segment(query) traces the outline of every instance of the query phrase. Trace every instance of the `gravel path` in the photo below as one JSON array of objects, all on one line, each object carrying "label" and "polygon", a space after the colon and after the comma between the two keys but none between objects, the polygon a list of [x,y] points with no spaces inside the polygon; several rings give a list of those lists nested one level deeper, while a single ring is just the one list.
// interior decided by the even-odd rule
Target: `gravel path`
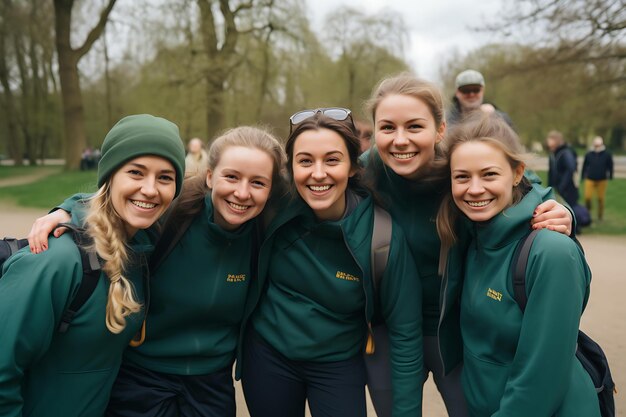
[{"label": "gravel path", "polygon": [[[592,290],[591,297],[582,320],[582,329],[600,343],[609,358],[613,375],[619,390],[626,393],[626,276],[626,236],[610,236],[582,235],[580,239],[593,272]],[[27,234],[34,219],[47,213],[46,209],[30,209],[13,206],[9,203],[0,203],[0,235],[21,237]],[[426,385],[424,396],[424,417],[447,417],[443,404],[430,380]],[[616,395],[618,416],[626,417],[626,394]],[[238,417],[248,416],[239,383],[237,384],[238,404]],[[375,415],[370,406],[370,417]]]}]

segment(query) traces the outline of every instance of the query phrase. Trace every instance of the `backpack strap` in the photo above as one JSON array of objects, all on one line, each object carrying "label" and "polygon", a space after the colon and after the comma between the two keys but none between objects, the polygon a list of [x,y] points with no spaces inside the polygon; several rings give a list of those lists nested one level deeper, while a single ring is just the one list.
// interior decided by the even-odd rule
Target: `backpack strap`
[{"label": "backpack strap", "polygon": [[521,311],[524,312],[527,304],[526,283],[526,271],[530,250],[534,240],[539,231],[540,230],[534,230],[520,240],[514,253],[511,265],[513,269],[513,281],[514,297]]},{"label": "backpack strap", "polygon": [[85,230],[68,223],[61,223],[56,227],[66,227],[71,231],[73,239],[76,244],[80,254],[83,272],[82,280],[77,293],[70,305],[64,312],[58,328],[59,333],[65,333],[78,310],[83,306],[93,293],[99,281],[101,270],[101,266],[96,251],[85,249],[92,244],[92,239],[86,234]]},{"label": "backpack strap", "polygon": [[374,222],[371,246],[371,267],[374,291],[377,291],[380,286],[387,264],[389,253],[392,231],[392,220],[390,214],[375,204],[374,209]]},{"label": "backpack strap", "polygon": [[[184,216],[179,224],[175,227],[167,227],[159,238],[154,250],[149,261],[149,270],[151,274],[156,271],[162,262],[169,254],[177,244],[190,226],[196,216]],[[169,219],[166,219],[165,223],[167,224]]]},{"label": "backpack strap", "polygon": [[22,248],[26,246],[28,246],[28,241],[29,240],[25,239],[7,238],[9,237],[3,239],[7,244],[9,248],[10,254],[14,254]]}]

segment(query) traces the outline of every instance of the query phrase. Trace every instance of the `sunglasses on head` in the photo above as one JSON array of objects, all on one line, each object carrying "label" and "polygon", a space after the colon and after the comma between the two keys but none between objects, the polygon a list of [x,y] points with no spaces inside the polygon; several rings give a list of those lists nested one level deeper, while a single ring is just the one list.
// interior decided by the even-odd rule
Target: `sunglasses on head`
[{"label": "sunglasses on head", "polygon": [[460,87],[459,90],[462,94],[479,94],[482,89],[482,87],[478,86],[473,86],[469,87]]},{"label": "sunglasses on head", "polygon": [[305,120],[315,116],[319,113],[325,116],[333,119],[339,121],[343,121],[349,118],[354,131],[354,123],[349,109],[337,107],[330,107],[328,108],[323,108],[303,110],[298,112],[294,114],[290,117],[290,134],[293,130],[293,126],[297,125]]}]

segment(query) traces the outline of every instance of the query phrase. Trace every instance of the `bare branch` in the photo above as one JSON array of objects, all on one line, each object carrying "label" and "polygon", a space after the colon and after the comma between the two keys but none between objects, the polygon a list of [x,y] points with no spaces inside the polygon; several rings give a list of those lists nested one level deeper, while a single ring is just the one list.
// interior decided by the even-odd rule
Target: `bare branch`
[{"label": "bare branch", "polygon": [[78,60],[87,53],[95,42],[101,35],[106,25],[109,16],[117,0],[109,0],[107,7],[101,12],[99,21],[95,27],[91,30],[86,39],[83,45],[76,49],[76,53],[78,54]]}]

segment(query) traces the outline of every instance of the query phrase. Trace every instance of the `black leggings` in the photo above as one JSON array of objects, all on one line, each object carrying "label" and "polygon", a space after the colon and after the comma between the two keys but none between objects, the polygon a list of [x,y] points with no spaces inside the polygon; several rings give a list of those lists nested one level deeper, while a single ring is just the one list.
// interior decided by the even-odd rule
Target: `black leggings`
[{"label": "black leggings", "polygon": [[107,417],[220,417],[236,417],[235,394],[232,377],[232,366],[227,367],[220,371],[205,375],[176,375],[166,374],[128,365],[122,365],[114,384],[106,413]]},{"label": "black leggings", "polygon": [[289,360],[270,346],[251,330],[245,342],[243,362],[242,385],[246,401],[251,417],[302,417],[305,412],[305,401],[308,400],[312,417],[366,417],[365,382],[365,373],[362,356],[358,355],[347,360],[332,362],[306,362]]}]

